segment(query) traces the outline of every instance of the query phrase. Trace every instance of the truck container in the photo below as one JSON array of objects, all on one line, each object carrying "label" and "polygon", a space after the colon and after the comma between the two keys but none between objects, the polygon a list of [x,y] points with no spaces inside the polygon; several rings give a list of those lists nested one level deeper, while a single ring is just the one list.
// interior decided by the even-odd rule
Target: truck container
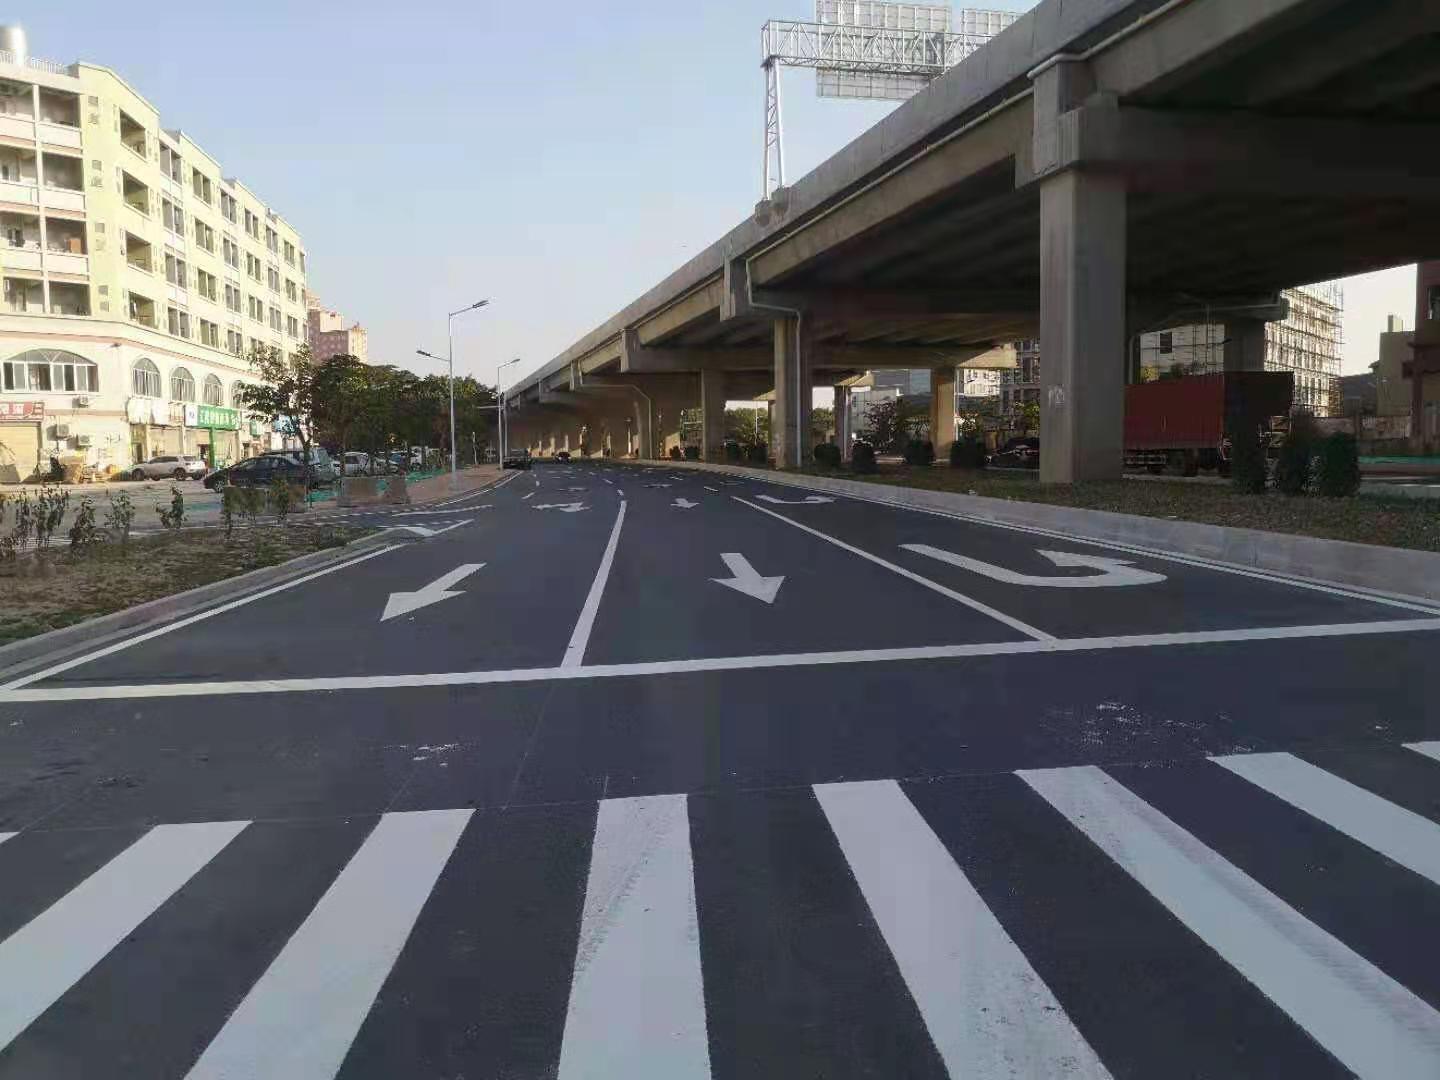
[{"label": "truck container", "polygon": [[1195,375],[1127,386],[1125,402],[1125,467],[1132,469],[1146,469],[1154,474],[1169,471],[1191,476],[1203,468],[1228,475],[1231,443],[1236,433],[1249,429],[1261,433],[1272,427],[1276,418],[1288,416],[1293,396],[1293,375],[1287,372],[1231,372],[1207,375]]}]

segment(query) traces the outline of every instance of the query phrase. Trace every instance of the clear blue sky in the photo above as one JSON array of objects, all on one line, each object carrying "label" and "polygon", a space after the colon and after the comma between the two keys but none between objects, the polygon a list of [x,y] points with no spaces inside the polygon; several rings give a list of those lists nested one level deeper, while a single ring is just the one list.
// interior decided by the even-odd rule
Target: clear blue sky
[{"label": "clear blue sky", "polygon": [[[487,296],[494,306],[457,322],[457,369],[492,383],[498,362],[522,356],[507,380],[548,360],[749,214],[758,196],[762,105],[758,31],[767,18],[810,18],[812,0],[731,0],[727,3],[511,4],[415,0],[405,5],[258,0],[198,17],[189,7],[137,17],[137,8],[95,0],[31,6],[24,19],[34,56],[89,60],[114,68],[157,106],[166,125],[184,130],[299,228],[310,254],[310,285],[326,303],[369,326],[371,360],[437,371],[413,350],[445,351],[445,312]],[[811,72],[784,74],[787,174],[796,179],[884,115],[889,104],[815,100]],[[1373,343],[1388,310],[1409,312],[1414,303],[1394,283],[1377,287],[1348,337]],[[981,6],[1026,10],[1030,0],[992,0]]]}]

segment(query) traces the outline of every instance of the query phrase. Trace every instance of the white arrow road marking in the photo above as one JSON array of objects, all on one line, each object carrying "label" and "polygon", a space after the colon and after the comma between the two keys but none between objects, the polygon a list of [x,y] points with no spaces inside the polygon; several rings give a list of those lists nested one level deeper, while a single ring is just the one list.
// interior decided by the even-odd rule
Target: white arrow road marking
[{"label": "white arrow road marking", "polygon": [[834,499],[822,496],[810,496],[797,500],[788,500],[761,494],[756,496],[758,500],[780,505],[814,505],[832,503]]},{"label": "white arrow road marking", "polygon": [[536,493],[535,491],[531,491],[522,497],[522,501],[527,500],[533,497]]},{"label": "white arrow road marking", "polygon": [[587,490],[585,487],[571,487],[566,489],[567,491],[572,493],[579,492],[583,492]]},{"label": "white arrow road marking", "polygon": [[423,537],[433,537],[471,523],[469,518],[441,528],[433,529],[418,525],[380,526],[384,530],[394,531],[398,530],[409,531]]},{"label": "white arrow road marking", "polygon": [[1120,587],[1150,584],[1166,581],[1166,575],[1134,568],[1131,561],[1043,550],[1037,552],[1059,567],[1085,567],[1103,571],[1096,575],[1055,577],[1026,575],[924,544],[904,544],[903,548],[970,571],[976,572],[1007,584],[1041,587],[1070,588]]},{"label": "white arrow road marking", "polygon": [[682,497],[677,497],[672,505],[674,508],[688,509],[696,507],[700,503],[688,500]]},{"label": "white arrow road marking", "polygon": [[583,502],[575,502],[560,504],[533,504],[532,508],[538,510],[547,510],[554,509],[566,513],[575,513],[588,509]]},{"label": "white arrow road marking", "polygon": [[705,485],[705,490],[713,492],[718,493],[720,489],[718,488],[712,487],[708,485]]},{"label": "white arrow road marking", "polygon": [[444,600],[464,594],[460,591],[451,591],[450,587],[484,567],[485,563],[473,564],[463,564],[417,591],[391,593],[381,618],[382,622]]},{"label": "white arrow road marking", "polygon": [[648,488],[668,488],[673,485],[666,483],[651,483],[644,485]]},{"label": "white arrow road marking", "polygon": [[715,578],[711,580],[772,605],[785,579],[783,575],[768,577],[761,576],[741,553],[722,553],[721,557],[734,576],[730,578]]}]

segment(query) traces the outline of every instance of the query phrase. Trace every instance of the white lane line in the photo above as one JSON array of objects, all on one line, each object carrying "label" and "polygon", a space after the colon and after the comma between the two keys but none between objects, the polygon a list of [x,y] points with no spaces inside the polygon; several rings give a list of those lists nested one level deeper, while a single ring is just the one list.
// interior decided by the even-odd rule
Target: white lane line
[{"label": "white lane line", "polygon": [[638,1076],[671,1080],[710,1080],[710,1067],[687,801],[683,794],[604,800],[599,806],[559,1066],[558,1080],[631,1080]]},{"label": "white lane line", "polygon": [[[1087,538],[1034,526],[999,521],[982,516],[904,504],[892,500],[845,491],[844,497],[905,512],[912,512],[966,523],[1060,540],[1067,542],[1139,555],[1221,573],[1267,581],[1292,587],[1370,602],[1431,615],[1440,615],[1440,604],[1425,601],[1421,598],[1393,596],[1360,587],[1350,587],[1302,577],[1258,570],[1230,563],[1174,553],[1124,542]],[[789,480],[774,479],[766,482],[833,494],[842,494]],[[738,486],[739,482],[721,481],[728,486]]]},{"label": "white lane line", "polygon": [[385,814],[186,1076],[191,1080],[218,1080],[242,1077],[333,1078],[471,816],[470,809]]},{"label": "white lane line", "polygon": [[483,504],[479,506],[442,510],[417,510],[391,513],[390,517],[398,518],[405,517],[431,517],[469,513],[483,509],[493,508],[493,504]]},{"label": "white lane line", "polygon": [[1406,748],[1440,762],[1440,741],[1428,741],[1404,744]]},{"label": "white lane line", "polygon": [[575,669],[581,667],[591,632],[611,569],[626,511],[626,503],[622,498],[617,517],[592,584],[561,662],[561,669]]},{"label": "white lane line", "polygon": [[1440,1055],[1440,1013],[1322,929],[1095,766],[1023,772],[1017,774],[1193,932],[1356,1075],[1377,1080],[1434,1080]]},{"label": "white lane line", "polygon": [[813,789],[950,1075],[957,1077],[1050,1076],[1109,1078],[1109,1073],[913,804],[893,780],[817,785]]},{"label": "white lane line", "polygon": [[966,595],[959,593],[911,571],[804,524],[738,496],[731,496],[735,501],[834,545],[990,617],[1036,640],[1043,641],[1054,641],[1054,636],[1010,616]]},{"label": "white lane line", "polygon": [[4,1048],[190,879],[246,827],[246,821],[156,826],[0,944],[0,1049]]},{"label": "white lane line", "polygon": [[614,481],[607,477],[603,477],[604,482],[613,486],[614,485]]},{"label": "white lane line", "polygon": [[1440,825],[1289,753],[1259,753],[1255,754],[1218,756],[1211,759],[1217,764],[1403,866],[1440,885]]},{"label": "white lane line", "polygon": [[90,685],[6,690],[0,687],[0,704],[153,698],[480,685],[620,677],[643,677],[739,670],[902,662],[1014,655],[1036,655],[1138,648],[1153,648],[1440,631],[1440,620],[1400,620],[1383,622],[1280,627],[1113,637],[1013,641],[954,645],[723,657],[597,665],[479,671],[183,683]]},{"label": "white lane line", "polygon": [[537,492],[533,490],[523,496],[521,501],[528,500],[533,497]]},{"label": "white lane line", "polygon": [[716,493],[719,493],[721,489],[707,485],[705,485],[705,490]]},{"label": "white lane line", "polygon": [[341,571],[405,546],[401,544],[391,544],[349,560],[198,613],[23,676],[0,686],[0,694],[17,689],[172,632],[328,575]]},{"label": "white lane line", "polygon": [[489,495],[498,490],[516,478],[516,473],[464,494],[446,499],[436,503],[435,506],[440,507],[453,506],[471,499]]}]

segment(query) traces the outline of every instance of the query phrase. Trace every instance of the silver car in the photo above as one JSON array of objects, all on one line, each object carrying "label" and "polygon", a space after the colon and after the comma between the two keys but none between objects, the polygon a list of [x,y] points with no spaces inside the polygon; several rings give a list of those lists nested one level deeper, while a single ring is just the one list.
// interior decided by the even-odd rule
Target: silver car
[{"label": "silver car", "polygon": [[210,470],[204,460],[198,457],[179,455],[161,455],[133,466],[128,475],[130,479],[138,481],[170,478],[175,480],[200,479]]}]

